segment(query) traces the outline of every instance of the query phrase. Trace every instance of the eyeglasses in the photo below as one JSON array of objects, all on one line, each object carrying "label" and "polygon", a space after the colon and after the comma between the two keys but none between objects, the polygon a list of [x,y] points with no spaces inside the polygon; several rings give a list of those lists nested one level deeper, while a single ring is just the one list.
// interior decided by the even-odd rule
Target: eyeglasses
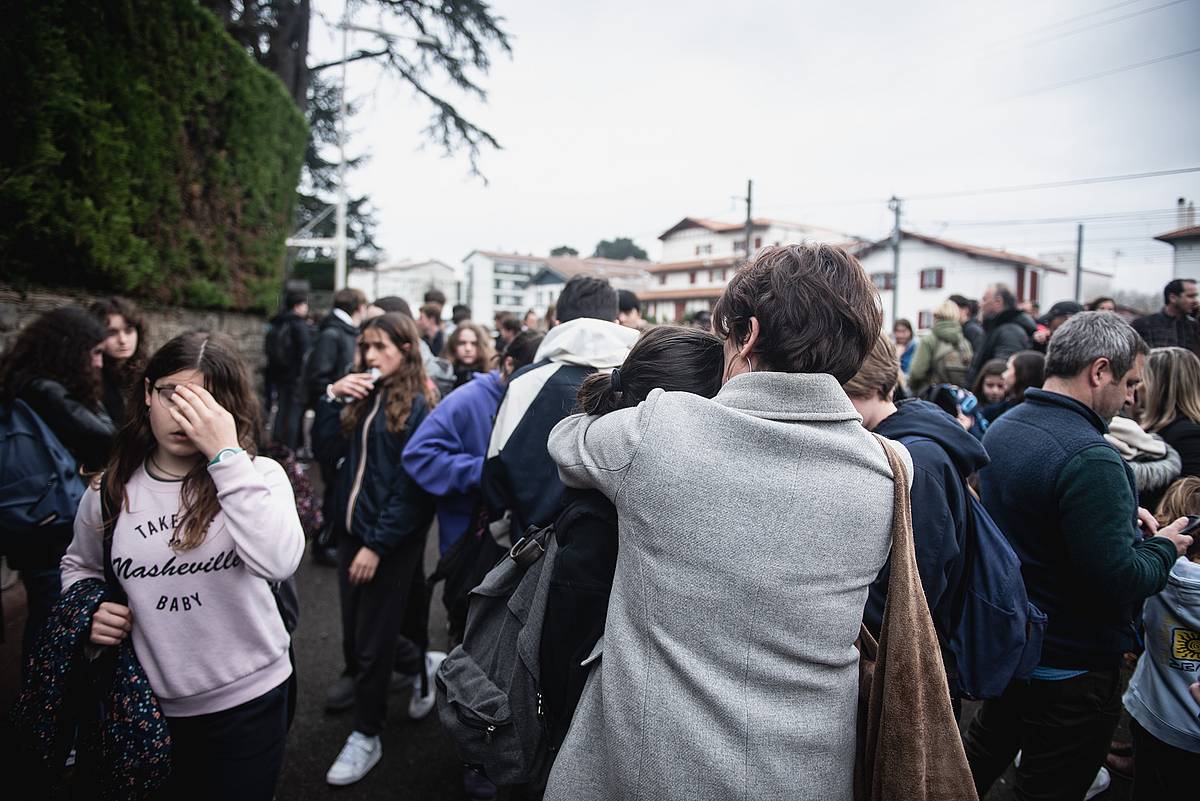
[{"label": "eyeglasses", "polygon": [[163,385],[161,386],[155,386],[154,390],[158,395],[160,402],[165,406],[169,407],[175,405],[172,397],[177,388],[177,385]]}]

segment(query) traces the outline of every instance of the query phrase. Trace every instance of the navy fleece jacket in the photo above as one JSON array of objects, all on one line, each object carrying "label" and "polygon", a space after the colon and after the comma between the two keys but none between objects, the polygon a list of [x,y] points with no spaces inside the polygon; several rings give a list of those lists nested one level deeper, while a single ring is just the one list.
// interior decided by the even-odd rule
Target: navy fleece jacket
[{"label": "navy fleece jacket", "polygon": [[[968,524],[965,479],[988,464],[988,456],[980,442],[955,419],[933,403],[921,400],[910,400],[899,403],[897,411],[876,426],[875,433],[903,443],[912,456],[914,471],[911,494],[913,527],[919,575],[942,647],[944,660],[953,660],[947,647],[955,610],[953,603],[962,574],[964,545]],[[869,630],[878,635],[884,609],[890,565],[890,560],[870,588],[863,619]],[[948,671],[953,669],[952,661],[945,661]]]},{"label": "navy fleece jacket", "polygon": [[485,374],[476,374],[472,380],[450,393],[428,416],[409,440],[404,450],[402,459],[405,470],[422,489],[436,497],[439,526],[439,548],[443,554],[467,531],[480,496],[480,482],[494,417],[504,391],[504,384],[496,370]]}]

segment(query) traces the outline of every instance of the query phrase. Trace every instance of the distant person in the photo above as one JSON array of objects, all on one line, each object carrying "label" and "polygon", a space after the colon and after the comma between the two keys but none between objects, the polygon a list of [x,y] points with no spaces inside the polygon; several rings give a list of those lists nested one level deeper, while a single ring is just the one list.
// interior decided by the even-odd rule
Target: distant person
[{"label": "distant person", "polygon": [[1031,338],[1031,347],[1044,353],[1049,340],[1053,333],[1073,315],[1084,311],[1084,307],[1079,303],[1072,301],[1061,301],[1054,304],[1044,317],[1040,318],[1036,329]]},{"label": "distant person", "polygon": [[1110,297],[1101,296],[1096,298],[1086,305],[1086,310],[1091,311],[1116,311],[1116,302]]},{"label": "distant person", "polygon": [[708,310],[700,310],[695,315],[692,322],[693,326],[703,331],[711,332],[713,330],[712,315]]},{"label": "distant person", "polygon": [[442,306],[431,303],[421,306],[419,316],[416,321],[421,331],[422,338],[434,356],[441,356],[445,343],[445,335],[441,318]]},{"label": "distant person", "polygon": [[[261,410],[245,363],[231,338],[192,331],[170,340],[151,357],[144,370],[143,391],[127,425],[119,433],[103,478],[110,506],[116,513],[112,543],[113,571],[127,602],[103,601],[92,617],[89,648],[102,651],[129,637],[168,723],[171,737],[170,775],[159,797],[271,801],[282,764],[295,685],[289,635],[270,585],[291,578],[304,552],[304,535],[289,478],[278,463],[255,452]],[[99,486],[84,494],[75,523],[74,538],[62,561],[63,590],[83,579],[104,579],[103,532],[105,524]],[[110,712],[136,718],[139,711]],[[137,730],[129,724],[129,737],[137,739]]]},{"label": "distant person", "polygon": [[560,510],[564,488],[546,448],[550,430],[572,410],[580,384],[593,372],[619,366],[638,336],[637,332],[617,324],[617,294],[607,280],[577,275],[569,280],[557,299],[558,325],[546,334],[533,363],[512,377],[496,416],[482,478],[483,496],[493,521],[508,515],[511,521],[511,540],[518,541],[529,525],[550,523]]},{"label": "distant person", "polygon": [[455,304],[452,308],[452,314],[451,321],[453,325],[457,325],[466,320],[471,319],[472,313],[470,306],[463,304]]},{"label": "distant person", "polygon": [[643,330],[648,326],[641,314],[640,302],[637,295],[630,290],[620,289],[618,293],[618,322],[622,325],[639,331]]},{"label": "distant person", "polygon": [[985,335],[980,348],[974,352],[971,374],[971,381],[975,378],[984,364],[993,359],[1006,359],[1014,353],[1028,349],[1030,344],[1030,337],[1036,329],[1036,325],[1032,319],[1018,308],[1016,298],[1006,286],[998,284],[987,287],[980,303]]},{"label": "distant person", "polygon": [[985,407],[1002,403],[1005,397],[1005,375],[1008,366],[1006,360],[995,359],[986,363],[980,371],[971,390],[980,403],[981,407]]},{"label": "distant person", "polygon": [[1029,389],[1024,402],[990,425],[983,442],[992,462],[980,472],[982,502],[1019,557],[1029,598],[1049,618],[1040,662],[1029,680],[1013,682],[999,699],[987,700],[969,726],[964,743],[980,798],[1022,751],[1013,789],[1017,798],[1083,798],[1105,760],[1120,712],[1120,674],[1123,653],[1135,650],[1134,609],[1143,599],[1162,590],[1174,561],[1192,544],[1192,537],[1179,534],[1187,518],[1160,529],[1148,511],[1139,508],[1133,478],[1116,450],[1104,437],[1105,422],[1133,402],[1148,349],[1136,332],[1115,313],[1088,311],[1074,316],[1050,339],[1044,389]]},{"label": "distant person", "polygon": [[936,384],[950,384],[965,388],[973,353],[970,344],[964,336],[960,319],[960,307],[951,300],[947,300],[933,312],[934,324],[931,330],[921,337],[909,369],[909,389],[914,396],[921,396],[925,389]]},{"label": "distant person", "polygon": [[893,327],[892,337],[900,364],[902,372],[907,375],[916,351],[916,342],[914,338],[914,331],[911,323],[908,319],[901,318],[896,321]]},{"label": "distant person", "polygon": [[1200,325],[1197,321],[1196,314],[1200,304],[1196,281],[1189,279],[1175,279],[1168,283],[1163,289],[1164,305],[1161,311],[1141,317],[1133,322],[1133,326],[1151,348],[1164,347],[1182,347],[1200,355]]},{"label": "distant person", "polygon": [[271,320],[266,339],[267,375],[277,402],[277,408],[271,439],[294,451],[302,440],[302,423],[305,407],[301,383],[305,356],[309,349],[309,328],[306,322],[309,307],[307,294],[299,291],[290,291],[285,295],[285,308]]},{"label": "distant person", "polygon": [[[90,313],[73,304],[47,311],[26,325],[18,334],[14,343],[0,358],[0,402],[7,406],[22,400],[58,438],[76,464],[76,472],[99,473],[107,463],[115,431],[102,403],[102,362],[108,330]],[[38,536],[11,537],[7,532],[0,532],[1,541],[9,567],[19,571],[27,599],[27,612],[24,633],[24,649],[28,653],[60,594],[59,562],[73,535],[71,518],[40,526]]]},{"label": "distant person", "polygon": [[501,313],[498,317],[496,323],[497,334],[494,344],[494,352],[502,352],[522,330],[521,322],[516,316],[510,313]]},{"label": "distant person", "polygon": [[545,320],[546,332],[553,328],[559,323],[556,314],[556,304],[550,304],[547,308],[544,319]]},{"label": "distant person", "polygon": [[[435,355],[423,337],[419,344],[424,368],[426,372],[427,379],[433,383],[440,396],[446,396],[454,387],[454,375],[452,366],[448,360]],[[404,299],[397,296],[386,296],[375,301],[373,305],[381,313],[399,313],[414,320],[410,305]]]},{"label": "distant person", "polygon": [[529,309],[524,316],[522,323],[522,331],[537,331],[539,321],[537,313],[533,309]]},{"label": "distant person", "polygon": [[121,429],[128,418],[127,405],[130,401],[130,394],[137,379],[146,362],[147,343],[144,318],[137,306],[125,298],[111,297],[91,304],[89,311],[107,328],[108,336],[105,341],[102,376],[104,406],[116,429]]},{"label": "distant person", "polygon": [[[1200,358],[1190,351],[1180,347],[1154,348],[1147,359],[1143,384],[1139,391],[1142,409],[1139,422],[1144,430],[1158,435],[1179,454],[1181,462],[1181,477],[1200,476]],[[1151,496],[1146,499],[1147,504],[1156,503],[1158,496]]]},{"label": "distant person", "polygon": [[430,304],[445,308],[447,301],[445,293],[437,289],[430,289],[424,293],[423,300],[423,304]]},{"label": "distant person", "polygon": [[471,322],[466,321],[457,326],[446,342],[446,358],[452,366],[454,374],[454,390],[471,381],[477,374],[487,374],[494,364],[495,355],[490,338],[482,327]]},{"label": "distant person", "polygon": [[992,423],[999,417],[1023,402],[1029,389],[1043,387],[1045,356],[1038,352],[1030,350],[1017,353],[1008,358],[1003,376],[1004,386],[1004,399],[996,404],[991,404],[984,408],[983,415],[988,422]]},{"label": "distant person", "polygon": [[963,334],[971,345],[973,353],[978,351],[982,345],[985,335],[983,328],[977,318],[979,311],[979,303],[975,300],[969,299],[961,295],[951,295],[949,299],[959,307],[959,321],[962,327]]}]

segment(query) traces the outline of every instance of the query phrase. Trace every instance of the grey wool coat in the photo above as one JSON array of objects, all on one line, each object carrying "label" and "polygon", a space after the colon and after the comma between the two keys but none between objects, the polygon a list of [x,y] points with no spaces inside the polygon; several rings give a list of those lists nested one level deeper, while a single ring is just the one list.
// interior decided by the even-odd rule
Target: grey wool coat
[{"label": "grey wool coat", "polygon": [[[640,406],[597,417],[571,416],[555,426],[548,447],[566,485],[601,490],[618,509],[620,548],[603,640],[589,659],[597,661],[550,776],[546,797],[555,801],[614,799],[704,801],[710,799],[851,801],[855,749],[858,652],[854,647],[869,587],[889,553],[893,496],[892,476],[887,459],[837,382],[830,374],[761,373],[737,375],[713,399],[656,389]],[[907,451],[895,444],[902,458],[912,467]]]}]

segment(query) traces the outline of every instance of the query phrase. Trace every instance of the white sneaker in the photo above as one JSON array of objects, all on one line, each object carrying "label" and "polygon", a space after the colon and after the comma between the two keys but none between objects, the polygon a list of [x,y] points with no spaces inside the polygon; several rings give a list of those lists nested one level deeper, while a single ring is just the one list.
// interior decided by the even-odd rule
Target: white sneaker
[{"label": "white sneaker", "polygon": [[1098,772],[1092,784],[1087,791],[1085,795],[1085,801],[1089,801],[1094,797],[1104,792],[1110,787],[1111,779],[1109,772],[1106,767],[1101,767]]},{"label": "white sneaker", "polygon": [[352,784],[363,778],[380,760],[382,753],[381,739],[377,736],[369,736],[355,730],[349,736],[343,748],[328,771],[326,777],[327,783],[334,786],[343,786]]},{"label": "white sneaker", "polygon": [[438,651],[428,651],[425,656],[426,687],[424,693],[421,692],[421,685],[419,681],[414,684],[413,691],[409,704],[408,713],[409,717],[414,720],[424,719],[432,710],[436,700],[436,693],[434,677],[442,662],[446,657],[446,653]]}]

